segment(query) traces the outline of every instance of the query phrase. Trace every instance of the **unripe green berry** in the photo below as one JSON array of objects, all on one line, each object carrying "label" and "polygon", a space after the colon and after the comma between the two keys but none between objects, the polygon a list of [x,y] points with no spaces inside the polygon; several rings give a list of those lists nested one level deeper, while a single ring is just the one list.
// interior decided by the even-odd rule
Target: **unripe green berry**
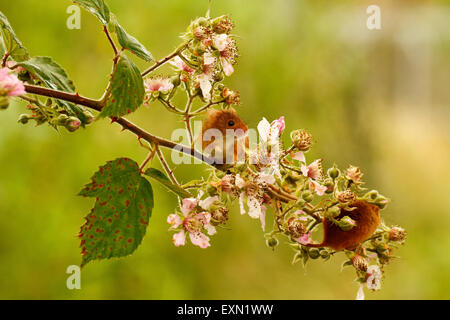
[{"label": "unripe green berry", "polygon": [[95,118],[91,112],[87,110],[83,110],[83,114],[85,118],[85,123],[88,124],[92,123],[95,119]]},{"label": "unripe green berry", "polygon": [[29,116],[26,114],[21,114],[19,117],[18,122],[23,124],[27,124],[29,120]]},{"label": "unripe green berry", "polygon": [[279,242],[277,238],[273,237],[272,237],[266,240],[266,242],[267,246],[273,248],[275,248],[278,244]]},{"label": "unripe green berry", "polygon": [[8,109],[9,105],[9,98],[7,97],[0,97],[0,110],[4,110]]},{"label": "unripe green berry", "polygon": [[337,206],[333,206],[327,210],[325,214],[327,218],[335,218],[339,216],[341,211],[341,209]]},{"label": "unripe green berry", "polygon": [[326,250],[321,250],[320,253],[321,258],[326,259],[328,259],[330,257],[330,253]]},{"label": "unripe green berry", "polygon": [[308,190],[306,190],[302,193],[302,197],[306,202],[310,202],[312,201],[314,197],[312,193]]},{"label": "unripe green berry", "polygon": [[315,248],[314,248],[309,251],[309,257],[312,259],[316,259],[320,257],[320,254],[319,249]]},{"label": "unripe green berry", "polygon": [[339,219],[338,226],[344,231],[349,231],[354,227],[356,226],[356,222],[348,216],[344,216],[340,221]]},{"label": "unripe green berry", "polygon": [[297,206],[302,207],[306,204],[306,201],[302,198],[298,198],[296,204]]},{"label": "unripe green berry", "polygon": [[58,125],[65,126],[69,119],[69,118],[70,117],[65,114],[60,114],[54,121],[55,124]]},{"label": "unripe green berry", "polygon": [[334,167],[329,168],[327,172],[328,176],[333,179],[335,179],[340,175],[340,171],[336,166],[332,166]]},{"label": "unripe green berry", "polygon": [[175,87],[179,86],[181,82],[180,77],[181,76],[177,75],[172,77],[171,78],[171,82],[174,86]]},{"label": "unripe green berry", "polygon": [[210,184],[209,183],[206,189],[206,193],[210,195],[212,195],[216,194],[217,191],[215,187],[214,187]]},{"label": "unripe green berry", "polygon": [[196,25],[201,26],[207,26],[209,23],[208,19],[207,19],[204,17],[200,17],[195,21],[196,23]]}]

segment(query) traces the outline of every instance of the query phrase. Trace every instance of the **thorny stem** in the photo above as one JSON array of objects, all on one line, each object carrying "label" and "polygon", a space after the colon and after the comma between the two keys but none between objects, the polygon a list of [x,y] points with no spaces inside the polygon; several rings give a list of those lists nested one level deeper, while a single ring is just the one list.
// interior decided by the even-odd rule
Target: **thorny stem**
[{"label": "thorny stem", "polygon": [[7,60],[10,55],[10,53],[8,52],[4,54],[2,61],[2,67],[5,67],[6,65]]},{"label": "thorny stem", "polygon": [[189,42],[183,44],[179,47],[173,52],[160,61],[155,61],[155,64],[146,70],[142,72],[142,78],[155,70],[173,58],[178,55],[185,49]]},{"label": "thorny stem", "polygon": [[178,109],[174,106],[172,105],[170,101],[167,101],[161,98],[158,98],[158,99],[169,111],[180,115],[184,115],[185,113],[182,111]]},{"label": "thorny stem", "polygon": [[192,68],[196,68],[196,66],[194,65],[184,57],[182,53],[180,52],[178,55],[183,61],[184,62],[190,67]]},{"label": "thorny stem", "polygon": [[[148,142],[167,148],[174,149],[199,159],[208,164],[213,164],[214,160],[191,148],[153,135],[124,118],[121,117],[117,118],[112,118],[113,122],[120,124],[124,129],[132,132],[139,138],[143,139]],[[87,107],[100,112],[103,106],[101,101],[91,99],[81,96],[77,93],[69,93],[37,86],[25,84],[25,90],[29,93],[58,99],[70,102]],[[216,168],[220,169],[220,165],[215,165]]]},{"label": "thorny stem", "polygon": [[173,184],[179,186],[179,184],[176,178],[173,174],[173,172],[170,168],[166,161],[164,156],[159,148],[159,145],[155,145],[155,150],[161,163],[163,166],[166,173],[169,177]]},{"label": "thorny stem", "polygon": [[[124,130],[132,131],[139,139],[143,139],[151,144],[157,145],[156,152],[162,155],[159,149],[159,146],[176,150],[197,158],[206,163],[211,164],[219,170],[223,170],[223,168],[219,165],[214,164],[214,160],[206,156],[192,148],[155,136],[122,117],[112,117],[112,122],[116,122],[122,126]],[[69,93],[57,90],[48,89],[43,87],[25,84],[25,90],[29,93],[54,98],[85,106],[92,109],[100,112],[103,107],[102,101],[92,99],[81,96],[77,93]],[[271,184],[268,184],[269,191],[281,201],[284,202],[297,201],[296,197],[282,190]],[[169,175],[176,182],[170,169],[166,169]],[[166,159],[162,158],[163,166]],[[320,217],[313,216],[316,220]]]},{"label": "thorny stem", "polygon": [[295,150],[296,147],[294,145],[290,146],[287,150],[285,150],[284,154],[281,158],[280,161],[282,160],[294,150]]},{"label": "thorny stem", "polygon": [[24,96],[20,96],[21,99],[30,103],[36,104],[37,106],[41,106],[40,102],[37,100]]},{"label": "thorny stem", "polygon": [[191,116],[196,116],[200,114],[205,111],[212,106],[218,104],[225,102],[225,99],[214,102],[210,101],[208,104],[201,108],[200,108],[194,112],[189,115]]},{"label": "thorny stem", "polygon": [[147,156],[143,162],[140,167],[140,171],[142,174],[146,166],[149,162],[149,161],[153,159],[156,151],[156,146],[153,146],[152,150],[151,148]]},{"label": "thorny stem", "polygon": [[107,26],[105,26],[104,25],[103,30],[107,37],[111,45],[115,55],[116,56],[118,55],[118,51],[113,41],[107,28]]},{"label": "thorny stem", "polygon": [[194,145],[193,133],[192,133],[190,117],[189,113],[192,105],[193,99],[192,97],[189,97],[184,113],[185,113],[185,119],[184,119],[186,127],[186,130],[188,134],[190,145],[191,149],[192,147],[193,149]]}]

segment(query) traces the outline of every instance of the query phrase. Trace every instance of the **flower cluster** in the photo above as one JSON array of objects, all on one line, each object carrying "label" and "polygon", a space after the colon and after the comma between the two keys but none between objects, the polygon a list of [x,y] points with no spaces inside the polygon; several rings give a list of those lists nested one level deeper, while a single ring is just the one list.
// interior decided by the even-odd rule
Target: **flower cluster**
[{"label": "flower cluster", "polygon": [[170,62],[177,74],[171,77],[167,76],[149,77],[145,82],[147,95],[146,104],[159,98],[167,103],[173,96],[178,86],[182,83],[191,96],[198,96],[207,102],[215,99],[229,105],[236,105],[240,103],[240,97],[239,93],[231,90],[220,84],[223,79],[232,75],[238,54],[236,43],[233,37],[230,33],[234,26],[229,17],[223,16],[214,19],[202,17],[198,18],[191,23],[183,37],[185,43],[180,48],[175,56]]},{"label": "flower cluster", "polygon": [[[335,165],[324,171],[322,158],[307,162],[306,155],[312,144],[312,136],[305,130],[296,130],[291,133],[291,146],[285,147],[281,139],[286,127],[284,118],[269,122],[265,118],[258,124],[259,142],[255,150],[247,150],[245,161],[234,166],[225,172],[218,170],[213,171],[208,178],[200,184],[200,194],[207,193],[206,202],[216,202],[225,208],[233,201],[239,201],[241,214],[247,213],[251,218],[260,220],[263,230],[266,226],[266,214],[269,210],[273,212],[273,229],[265,235],[267,245],[273,249],[279,244],[279,237],[285,237],[295,251],[293,263],[300,261],[306,264],[308,260],[322,259],[326,261],[339,251],[343,251],[349,259],[344,264],[355,268],[358,282],[372,290],[380,289],[384,266],[393,258],[392,252],[397,245],[404,242],[406,233],[401,227],[387,227],[381,219],[378,211],[386,207],[388,199],[375,190],[368,191],[364,188],[363,173],[359,167],[351,166],[342,171]],[[196,235],[190,241],[203,248],[209,246],[209,239],[202,230],[212,235],[210,225],[210,210],[197,199],[184,199],[182,210],[184,216],[170,214],[168,222],[173,226],[183,225],[182,230],[174,236],[174,244],[184,243],[185,232]],[[325,228],[324,238],[321,242],[313,240],[315,232],[321,224]],[[358,297],[363,297],[363,287],[361,286]],[[195,227],[190,227],[192,219]]]},{"label": "flower cluster", "polygon": [[[282,238],[294,249],[293,264],[301,261],[304,265],[310,260],[327,260],[339,252],[343,252],[348,258],[343,265],[354,267],[359,285],[357,299],[364,299],[364,287],[373,290],[380,290],[385,265],[393,259],[393,250],[405,242],[406,232],[402,227],[385,225],[379,213],[390,201],[376,190],[367,191],[364,187],[363,173],[359,167],[350,165],[346,170],[341,170],[335,165],[325,171],[323,159],[307,159],[307,154],[312,146],[312,136],[305,128],[290,132],[290,143],[286,146],[282,139],[287,127],[283,116],[271,122],[264,118],[257,125],[259,140],[250,150],[248,129],[231,106],[240,104],[240,93],[224,86],[222,81],[233,74],[238,54],[235,38],[231,33],[234,27],[228,15],[212,19],[208,16],[194,19],[182,37],[184,42],[177,50],[138,75],[145,78],[145,97],[143,102],[148,106],[154,101],[161,102],[169,111],[181,116],[190,140],[189,154],[207,162],[195,149],[194,137],[191,127],[191,119],[207,111],[214,120],[212,108],[221,104],[225,113],[233,118],[216,118],[224,122],[226,129],[245,132],[233,137],[232,142],[237,141],[245,151],[243,159],[229,163],[216,165],[207,178],[180,185],[160,150],[160,146],[176,148],[173,142],[147,134],[145,139],[150,145],[149,154],[139,169],[139,173],[146,173],[145,168],[156,154],[170,179],[162,182],[178,195],[183,195],[178,208],[168,215],[167,220],[175,247],[185,246],[187,237],[192,244],[203,249],[211,247],[211,236],[217,233],[216,227],[225,225],[230,217],[228,209],[234,201],[239,203],[240,212],[260,222],[267,246],[274,251]],[[47,99],[45,103],[35,96],[22,96],[26,93],[23,81],[35,86],[45,86],[38,75],[29,73],[5,55],[3,61],[7,67],[0,69],[0,109],[7,108],[11,97],[17,96],[29,102],[28,108],[31,113],[20,116],[19,122],[25,124],[32,120],[38,125],[48,123],[55,128],[61,126],[72,132],[94,120],[93,115],[74,102],[103,111],[111,94],[109,85],[101,100],[96,101],[73,94],[65,101],[61,93],[46,88]],[[112,119],[141,138],[143,129],[139,128],[123,118],[118,119],[122,113],[115,114]],[[188,98],[184,111],[171,102],[178,89],[183,90]],[[165,63],[169,63],[175,71],[168,75],[149,75]],[[216,140],[214,146],[224,146],[228,151],[228,141]],[[115,66],[118,58],[116,48],[105,27],[105,32],[112,44],[116,56],[114,60]],[[314,239],[320,226],[323,230],[323,240]],[[266,232],[267,226],[273,228]]]},{"label": "flower cluster", "polygon": [[[42,104],[36,105],[28,104],[26,108],[32,112],[29,114],[20,114],[18,121],[19,123],[26,124],[30,121],[35,121],[36,125],[41,125],[47,123],[54,128],[63,127],[70,132],[74,132],[80,128],[82,124],[81,120],[77,117],[73,116],[69,116],[65,110],[60,110],[59,106],[53,105],[51,100],[48,100],[49,103],[44,105]],[[87,110],[83,110],[82,113],[86,123],[88,124],[94,122],[94,117],[92,113]]]},{"label": "flower cluster", "polygon": [[216,229],[214,225],[225,223],[228,218],[228,211],[225,207],[220,205],[218,196],[208,197],[202,200],[203,192],[200,192],[196,198],[186,198],[182,200],[182,204],[180,209],[181,213],[177,212],[169,215],[167,221],[170,226],[170,230],[178,232],[173,237],[173,242],[176,247],[185,245],[186,232],[188,234],[190,239],[193,244],[202,248],[206,248],[210,246],[210,239],[205,233],[205,232],[209,235],[213,235],[216,233]]}]

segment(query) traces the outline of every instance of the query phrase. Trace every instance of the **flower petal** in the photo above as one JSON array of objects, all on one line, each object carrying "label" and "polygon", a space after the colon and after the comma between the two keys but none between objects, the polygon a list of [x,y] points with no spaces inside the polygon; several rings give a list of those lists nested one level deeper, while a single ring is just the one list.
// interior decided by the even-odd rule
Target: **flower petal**
[{"label": "flower petal", "polygon": [[236,174],[235,181],[235,186],[239,188],[240,189],[244,188],[245,186],[245,180],[239,175],[241,174]]},{"label": "flower petal", "polygon": [[222,57],[220,57],[220,61],[222,65],[224,73],[228,77],[232,75],[234,71],[234,69],[232,65],[226,58]]},{"label": "flower petal", "polygon": [[261,207],[260,200],[257,198],[253,196],[248,196],[247,201],[247,205],[249,209],[249,211],[248,213],[251,218],[256,219],[260,218],[261,212]]},{"label": "flower petal", "polygon": [[205,52],[205,54],[203,56],[203,61],[204,65],[208,65],[207,66],[214,64],[216,62],[216,58],[209,52]]},{"label": "flower petal", "polygon": [[218,196],[213,196],[215,197],[207,197],[206,199],[202,200],[199,201],[199,206],[203,208],[204,210],[208,210],[209,208],[214,202],[219,200]]},{"label": "flower petal", "polygon": [[223,51],[227,48],[229,41],[229,36],[226,34],[217,34],[219,35],[214,35],[213,39],[213,43],[216,48],[220,51],[222,52]]},{"label": "flower petal", "polygon": [[267,207],[263,205],[261,207],[261,211],[260,218],[262,230],[265,231],[265,220]]},{"label": "flower petal", "polygon": [[275,178],[271,174],[264,172],[260,172],[256,180],[258,184],[259,183],[264,183],[271,184],[275,183]]},{"label": "flower petal", "polygon": [[0,69],[0,91],[4,91],[6,96],[17,96],[26,94],[25,88],[23,82],[20,80],[18,78],[14,73],[10,73],[9,69],[5,67],[5,68]]},{"label": "flower petal", "polygon": [[279,135],[280,134],[284,131],[285,127],[285,123],[284,116],[280,117],[278,120],[274,120],[272,123],[272,126],[277,126],[278,130]]},{"label": "flower petal", "polygon": [[320,184],[313,180],[310,180],[310,189],[311,191],[315,191],[317,195],[321,196],[324,195],[327,189],[327,187],[325,186],[320,185]]},{"label": "flower petal", "polygon": [[201,248],[206,248],[210,246],[209,239],[210,241],[209,237],[204,234],[200,232],[195,232],[197,233],[189,233],[190,239],[192,243],[193,244],[200,247]]},{"label": "flower petal", "polygon": [[213,225],[209,224],[205,224],[204,227],[208,234],[209,235],[213,235],[217,233],[216,229]]},{"label": "flower petal", "polygon": [[[291,155],[292,159],[297,160],[304,163],[306,162],[305,156],[303,152],[299,151],[300,152],[297,152]],[[303,174],[303,171],[302,172]]]},{"label": "flower petal", "polygon": [[176,229],[180,224],[181,226],[182,221],[180,217],[176,214],[170,214],[167,218],[167,223],[171,225],[171,229]]},{"label": "flower petal", "polygon": [[198,200],[194,198],[185,198],[184,200],[183,198],[181,210],[182,212],[185,216],[197,206]]},{"label": "flower petal", "polygon": [[363,284],[360,284],[356,297],[356,300],[365,300],[364,290],[363,289]]},{"label": "flower petal", "polygon": [[185,244],[185,232],[186,231],[182,230],[178,233],[174,234],[172,239],[174,244],[177,247],[186,245]]},{"label": "flower petal", "polygon": [[258,124],[257,128],[260,136],[263,141],[266,142],[267,142],[270,132],[270,124],[265,117]]},{"label": "flower petal", "polygon": [[202,92],[203,97],[210,101],[211,97],[211,93],[212,85],[209,76],[205,74],[201,74],[197,76],[197,80],[198,80],[200,84],[200,88]]},{"label": "flower petal", "polygon": [[241,215],[245,214],[246,213],[244,205],[244,200],[245,194],[246,193],[242,192],[239,197],[239,202]]},{"label": "flower petal", "polygon": [[311,235],[311,231],[307,233],[295,240],[298,242],[303,245],[306,245],[311,243],[312,241]]}]

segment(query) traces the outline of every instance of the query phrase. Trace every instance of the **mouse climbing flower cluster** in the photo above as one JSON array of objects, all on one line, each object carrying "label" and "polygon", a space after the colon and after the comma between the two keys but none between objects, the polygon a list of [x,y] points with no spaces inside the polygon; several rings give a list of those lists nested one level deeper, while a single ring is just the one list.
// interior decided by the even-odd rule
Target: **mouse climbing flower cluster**
[{"label": "mouse climbing flower cluster", "polygon": [[[91,261],[128,256],[141,244],[150,223],[155,200],[151,183],[159,183],[176,196],[172,212],[168,213],[167,220],[173,244],[178,247],[190,244],[204,249],[214,245],[213,235],[234,215],[228,210],[234,201],[238,204],[240,213],[258,221],[262,228],[267,246],[274,250],[283,240],[294,249],[292,262],[305,264],[310,260],[327,260],[339,253],[346,255],[344,266],[354,267],[359,285],[358,298],[364,298],[364,288],[378,291],[387,264],[394,258],[394,250],[405,241],[406,231],[400,227],[385,225],[380,213],[387,205],[388,199],[375,190],[366,190],[361,169],[354,165],[341,170],[336,166],[326,169],[322,159],[309,159],[308,152],[312,146],[312,135],[305,129],[290,131],[290,144],[284,145],[282,137],[289,131],[284,117],[271,121],[263,118],[254,131],[257,141],[250,141],[250,130],[233,107],[240,104],[240,93],[225,86],[224,80],[234,73],[238,56],[236,38],[232,33],[234,25],[228,16],[213,18],[207,14],[192,21],[183,35],[181,44],[164,58],[156,60],[147,48],[125,30],[104,0],[73,0],[98,18],[112,51],[112,71],[101,98],[97,100],[80,95],[64,69],[49,56],[31,57],[4,14],[0,12],[0,109],[6,110],[13,98],[25,100],[29,113],[20,116],[19,123],[26,124],[33,120],[37,125],[47,123],[55,129],[63,127],[71,133],[95,124],[94,119],[108,118],[112,123],[137,136],[137,146],[147,149],[147,156],[139,163],[126,157],[114,159],[99,167],[78,195],[95,200],[92,210],[86,216],[78,234],[83,266]],[[152,108],[163,107],[183,120],[188,143],[180,143],[162,138],[127,120],[125,116],[138,110],[142,105]],[[183,154],[212,167],[208,175],[186,183],[175,174],[162,149],[169,149],[175,154]],[[201,150],[196,147],[191,120],[205,115],[202,130]],[[230,130],[232,140],[206,140],[204,136],[211,128],[227,138]],[[174,97],[179,91],[186,96],[186,103],[181,107]],[[132,59],[140,59],[150,64],[145,70],[140,70]],[[157,69],[166,64],[172,66],[172,71],[157,75]],[[154,167],[154,158],[159,160],[164,172]],[[318,230],[323,230],[323,239],[317,239]],[[224,154],[231,151],[231,158]]]}]

